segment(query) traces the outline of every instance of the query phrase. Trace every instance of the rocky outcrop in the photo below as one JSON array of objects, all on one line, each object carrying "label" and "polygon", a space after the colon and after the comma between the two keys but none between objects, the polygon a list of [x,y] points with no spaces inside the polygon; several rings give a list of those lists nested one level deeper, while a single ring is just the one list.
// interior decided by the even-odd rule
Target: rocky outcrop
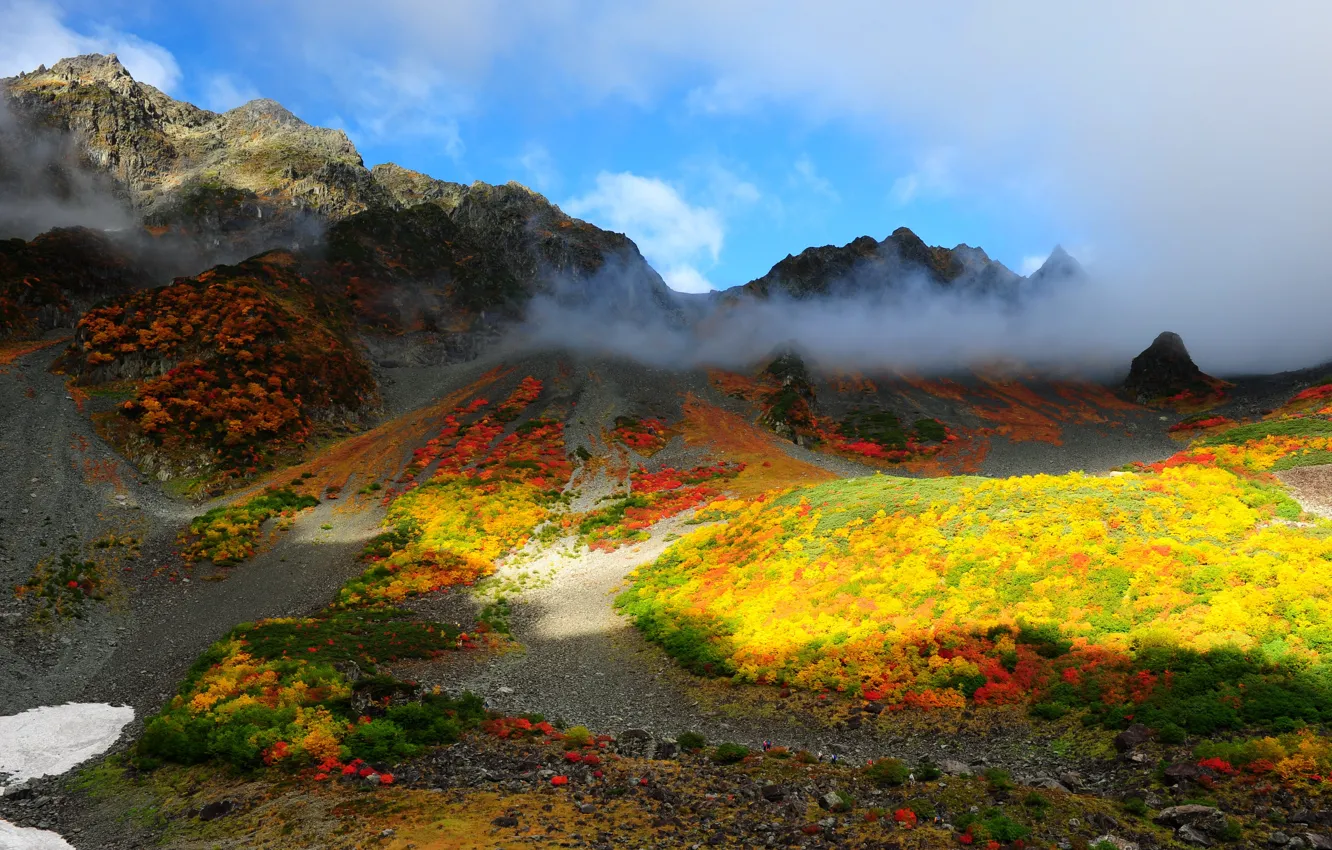
[{"label": "rocky outcrop", "polygon": [[1185,393],[1203,395],[1214,391],[1219,382],[1202,372],[1195,364],[1178,334],[1166,331],[1160,334],[1148,348],[1135,357],[1123,386],[1142,403],[1173,398]]},{"label": "rocky outcrop", "polygon": [[983,250],[962,244],[952,249],[928,246],[913,232],[903,226],[881,242],[864,235],[843,246],[814,247],[780,261],[766,275],[745,285],[738,292],[759,297],[782,295],[799,299],[827,295],[885,296],[903,292],[913,286],[922,285],[929,289],[1016,298],[1023,279],[986,255]]},{"label": "rocky outcrop", "polygon": [[468,188],[462,184],[437,179],[421,173],[407,169],[393,163],[384,163],[373,167],[370,172],[374,178],[389,194],[398,206],[405,208],[424,203],[433,203],[450,212],[455,209]]}]

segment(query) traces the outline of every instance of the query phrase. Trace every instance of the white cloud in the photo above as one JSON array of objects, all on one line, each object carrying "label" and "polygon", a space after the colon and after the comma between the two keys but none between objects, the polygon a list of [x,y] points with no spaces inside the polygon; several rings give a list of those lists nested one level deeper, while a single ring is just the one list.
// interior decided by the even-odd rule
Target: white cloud
[{"label": "white cloud", "polygon": [[203,106],[217,112],[224,112],[260,97],[259,92],[245,80],[236,78],[228,74],[214,74],[208,80],[203,95]]},{"label": "white cloud", "polygon": [[835,202],[841,200],[839,195],[828,180],[820,175],[815,165],[808,155],[801,155],[794,164],[794,170],[797,183]]},{"label": "white cloud", "polygon": [[337,116],[338,124],[355,140],[379,142],[398,141],[409,138],[438,146],[450,158],[460,161],[466,150],[457,116],[470,109],[470,100],[451,85],[444,74],[425,60],[406,56],[394,56],[378,62],[350,52],[317,56],[316,65],[338,92],[346,114]]},{"label": "white cloud", "polygon": [[1029,276],[1041,268],[1050,255],[1044,254],[1042,255],[1027,255],[1023,257],[1020,266],[1020,273],[1024,276]]},{"label": "white cloud", "polygon": [[741,114],[753,111],[759,99],[751,88],[729,78],[719,80],[690,90],[685,97],[686,108],[692,113],[709,115],[730,114]]},{"label": "white cloud", "polygon": [[709,281],[694,267],[687,265],[680,265],[665,268],[661,273],[664,280],[670,288],[678,292],[695,293],[705,293],[717,288]]},{"label": "white cloud", "polygon": [[890,197],[899,206],[906,206],[918,199],[930,200],[949,196],[955,192],[956,188],[951,166],[952,154],[947,150],[933,150],[917,158],[913,172],[896,179],[890,191]]},{"label": "white cloud", "polygon": [[517,161],[518,165],[525,171],[534,187],[543,193],[549,191],[557,186],[561,179],[553,159],[548,150],[542,145],[533,143],[526,146]]},{"label": "white cloud", "polygon": [[635,174],[602,172],[597,176],[595,189],[562,205],[570,214],[591,220],[603,227],[624,233],[636,243],[646,258],[657,268],[664,269],[663,276],[669,285],[682,291],[704,291],[713,288],[699,269],[700,265],[716,264],[722,248],[725,230],[721,214],[715,208],[690,205],[673,186],[659,179],[643,177]]},{"label": "white cloud", "polygon": [[114,53],[136,79],[168,92],[173,91],[181,80],[180,69],[172,54],[162,46],[107,27],[99,27],[90,33],[80,33],[68,27],[62,20],[63,14],[56,5],[38,0],[0,0],[0,76],[11,76],[23,71],[31,71],[43,64],[50,66],[61,59],[89,53]]},{"label": "white cloud", "polygon": [[763,198],[763,194],[754,183],[742,177],[716,157],[706,157],[686,163],[685,174],[691,185],[700,185],[700,191],[707,199],[708,205],[725,213],[737,211],[755,204]]}]

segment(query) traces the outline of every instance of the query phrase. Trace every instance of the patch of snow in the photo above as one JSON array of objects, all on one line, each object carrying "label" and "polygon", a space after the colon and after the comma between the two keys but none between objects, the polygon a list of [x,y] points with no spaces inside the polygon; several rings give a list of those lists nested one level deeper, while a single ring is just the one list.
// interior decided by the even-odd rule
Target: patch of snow
[{"label": "patch of snow", "polygon": [[58,706],[44,706],[14,715],[0,717],[0,795],[9,787],[36,777],[61,774],[108,749],[118,739],[123,727],[134,718],[132,707],[85,703],[70,703]]},{"label": "patch of snow", "polygon": [[73,846],[56,833],[40,829],[20,827],[0,819],[0,846],[8,850],[75,850]]},{"label": "patch of snow", "polygon": [[[32,778],[60,774],[105,751],[119,739],[122,728],[134,718],[133,708],[105,704],[71,703],[58,706],[44,706],[14,715],[0,717],[0,795]],[[0,818],[0,848],[7,850],[76,850],[73,846],[58,834],[47,830],[20,827]]]}]

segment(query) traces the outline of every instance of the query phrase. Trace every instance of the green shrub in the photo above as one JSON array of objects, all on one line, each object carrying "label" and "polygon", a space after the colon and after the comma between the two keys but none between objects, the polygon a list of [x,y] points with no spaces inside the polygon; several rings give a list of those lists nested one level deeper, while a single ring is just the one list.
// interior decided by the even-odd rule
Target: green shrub
[{"label": "green shrub", "polygon": [[1156,731],[1156,736],[1159,742],[1169,745],[1176,745],[1184,742],[1187,734],[1184,729],[1174,722],[1166,722],[1160,726]]},{"label": "green shrub", "polygon": [[933,781],[939,779],[942,774],[940,769],[931,762],[925,761],[918,764],[913,773],[917,780],[922,781]]},{"label": "green shrub", "polygon": [[1233,819],[1227,818],[1224,828],[1220,832],[1218,837],[1223,841],[1232,842],[1237,841],[1243,837],[1243,831],[1239,822]]},{"label": "green shrub", "polygon": [[946,427],[936,419],[928,418],[917,419],[913,426],[918,439],[928,442],[941,442],[947,437]]},{"label": "green shrub", "polygon": [[202,762],[208,758],[208,736],[212,723],[205,719],[193,717],[186,713],[163,714],[151,718],[146,725],[137,747],[138,756],[188,765]]},{"label": "green shrub", "polygon": [[416,754],[420,749],[409,742],[406,732],[393,721],[380,718],[359,725],[347,737],[344,742],[353,756],[370,763],[390,764]]},{"label": "green shrub", "polygon": [[987,817],[984,821],[984,825],[990,838],[1003,843],[1012,842],[1026,837],[1031,832],[1028,828],[1012,820],[1005,815],[1001,813]]},{"label": "green shrub", "polygon": [[919,820],[924,821],[932,820],[939,813],[936,806],[931,800],[920,798],[909,800],[906,807],[916,815]]},{"label": "green shrub", "polygon": [[677,738],[677,743],[681,750],[686,751],[697,751],[703,749],[706,745],[706,738],[701,734],[694,732],[683,732]]},{"label": "green shrub", "polygon": [[1030,713],[1034,716],[1040,719],[1053,721],[1058,719],[1069,713],[1070,709],[1068,706],[1061,703],[1049,702],[1042,702],[1031,705]]},{"label": "green shrub", "polygon": [[873,762],[865,768],[864,772],[867,779],[879,787],[893,787],[902,785],[909,780],[911,772],[903,761],[893,758],[885,758]]},{"label": "green shrub", "polygon": [[995,767],[984,769],[982,775],[986,780],[989,786],[993,790],[1010,790],[1013,786],[1011,780],[1011,775],[1005,770]]},{"label": "green shrub", "polygon": [[404,732],[409,743],[428,746],[454,743],[459,739],[464,727],[463,720],[446,715],[444,711],[432,704],[424,702],[418,703],[413,702],[391,707],[386,713],[385,719],[399,726]]},{"label": "green shrub", "polygon": [[713,761],[719,764],[732,764],[744,760],[750,753],[749,747],[727,741],[717,746],[712,755]]},{"label": "green shrub", "polygon": [[1147,815],[1149,810],[1144,800],[1138,797],[1128,797],[1123,802],[1123,807],[1126,812],[1137,817],[1143,817]]},{"label": "green shrub", "polygon": [[586,726],[579,725],[571,727],[563,732],[563,745],[566,750],[572,750],[581,748],[587,746],[592,742],[594,737],[592,733]]}]

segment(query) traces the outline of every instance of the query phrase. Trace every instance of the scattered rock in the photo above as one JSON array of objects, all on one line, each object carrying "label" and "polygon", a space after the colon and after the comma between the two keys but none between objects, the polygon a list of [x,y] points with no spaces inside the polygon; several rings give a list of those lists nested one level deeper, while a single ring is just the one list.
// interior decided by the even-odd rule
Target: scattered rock
[{"label": "scattered rock", "polygon": [[842,795],[835,791],[829,791],[822,795],[818,799],[818,804],[822,808],[832,812],[840,812],[847,811],[849,807]]},{"label": "scattered rock", "polygon": [[585,814],[594,814],[597,808],[591,803],[583,803],[578,808],[580,813]]},{"label": "scattered rock", "polygon": [[517,827],[518,823],[518,819],[516,817],[505,815],[496,818],[492,820],[492,825],[501,828],[510,828]]},{"label": "scattered rock", "polygon": [[1214,842],[1212,838],[1200,829],[1192,825],[1186,824],[1178,829],[1176,833],[1176,837],[1187,843],[1199,846],[1211,846]]},{"label": "scattered rock", "polygon": [[628,729],[617,736],[614,746],[617,753],[630,757],[646,758],[654,755],[656,746],[652,735],[643,729]]},{"label": "scattered rock", "polygon": [[950,775],[970,775],[975,771],[967,764],[960,761],[949,759],[944,759],[939,762],[939,769],[944,773]]},{"label": "scattered rock", "polygon": [[1072,791],[1079,791],[1085,788],[1085,781],[1081,774],[1071,771],[1066,771],[1058,775],[1059,782]]},{"label": "scattered rock", "polygon": [[1225,827],[1225,815],[1217,808],[1195,804],[1188,804],[1166,808],[1159,812],[1154,821],[1162,826],[1177,827],[1189,824],[1206,826],[1210,832],[1213,827],[1218,831]]},{"label": "scattered rock", "polygon": [[1148,741],[1151,736],[1150,728],[1140,723],[1134,723],[1114,737],[1114,747],[1120,752],[1126,752]]},{"label": "scattered rock", "polygon": [[1059,781],[1049,777],[1039,777],[1030,784],[1034,787],[1050,790],[1056,790],[1067,793],[1069,792],[1069,788]]},{"label": "scattered rock", "polygon": [[1319,835],[1312,833],[1305,833],[1301,836],[1311,850],[1332,850],[1332,839],[1325,836]]},{"label": "scattered rock", "polygon": [[1285,833],[1281,831],[1274,831],[1268,836],[1267,843],[1272,846],[1284,846],[1289,843],[1290,837]]},{"label": "scattered rock", "polygon": [[1164,782],[1168,785],[1176,785],[1183,781],[1196,781],[1201,777],[1213,778],[1216,774],[1212,770],[1192,762],[1177,762],[1168,766],[1164,772]]},{"label": "scattered rock", "polygon": [[1104,844],[1108,844],[1120,850],[1139,850],[1139,844],[1109,833],[1100,836],[1089,842],[1090,847]]},{"label": "scattered rock", "polygon": [[785,796],[785,789],[780,785],[771,784],[763,786],[761,790],[761,795],[767,802],[780,802]]}]

